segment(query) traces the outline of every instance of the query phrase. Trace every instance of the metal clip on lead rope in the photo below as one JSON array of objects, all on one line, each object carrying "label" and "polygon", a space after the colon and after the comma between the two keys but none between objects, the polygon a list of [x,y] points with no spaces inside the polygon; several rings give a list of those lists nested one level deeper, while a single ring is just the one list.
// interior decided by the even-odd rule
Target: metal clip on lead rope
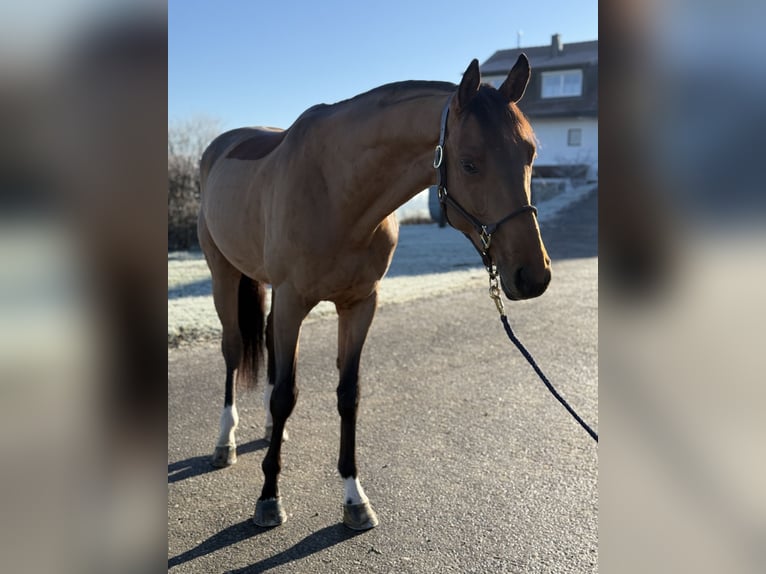
[{"label": "metal clip on lead rope", "polygon": [[494,264],[488,269],[489,275],[489,296],[494,302],[500,315],[505,317],[504,306],[501,296],[497,271],[496,267]]}]

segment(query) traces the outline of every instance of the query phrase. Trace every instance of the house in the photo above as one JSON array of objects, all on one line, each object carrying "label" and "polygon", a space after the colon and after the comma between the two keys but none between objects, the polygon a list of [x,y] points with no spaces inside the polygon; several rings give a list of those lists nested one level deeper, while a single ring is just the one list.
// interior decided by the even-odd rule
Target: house
[{"label": "house", "polygon": [[581,181],[597,181],[598,161],[598,40],[564,44],[560,34],[553,34],[550,45],[501,50],[496,52],[480,66],[483,81],[497,87],[503,82],[520,53],[525,53],[530,61],[532,75],[524,96],[518,105],[530,121],[538,139],[538,155],[534,165],[533,178],[568,178]]}]

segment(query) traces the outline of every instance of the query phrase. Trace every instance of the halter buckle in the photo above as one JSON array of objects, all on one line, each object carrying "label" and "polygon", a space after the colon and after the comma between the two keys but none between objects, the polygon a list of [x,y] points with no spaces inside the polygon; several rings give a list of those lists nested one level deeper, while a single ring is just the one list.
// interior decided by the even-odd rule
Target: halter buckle
[{"label": "halter buckle", "polygon": [[492,234],[488,232],[488,229],[486,225],[481,225],[481,231],[479,235],[481,241],[485,252],[489,249],[491,242],[492,238]]}]

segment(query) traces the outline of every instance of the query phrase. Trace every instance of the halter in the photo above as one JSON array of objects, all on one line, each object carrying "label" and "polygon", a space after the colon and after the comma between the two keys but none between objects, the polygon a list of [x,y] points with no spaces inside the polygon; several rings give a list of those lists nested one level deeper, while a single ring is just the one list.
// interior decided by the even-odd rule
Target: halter
[{"label": "halter", "polygon": [[449,108],[454,94],[448,98],[441,115],[441,119],[439,140],[435,150],[433,166],[437,171],[437,194],[441,208],[449,225],[455,227],[449,219],[446,208],[447,204],[460,214],[465,220],[469,222],[479,236],[481,247],[477,246],[468,234],[464,234],[478,251],[487,270],[490,274],[490,280],[497,278],[497,271],[489,253],[492,236],[502,224],[521,214],[528,212],[537,213],[537,209],[532,205],[526,205],[517,209],[496,222],[488,225],[482,223],[475,217],[469,213],[453,198],[448,193],[446,185],[447,178],[444,147],[446,136]]}]

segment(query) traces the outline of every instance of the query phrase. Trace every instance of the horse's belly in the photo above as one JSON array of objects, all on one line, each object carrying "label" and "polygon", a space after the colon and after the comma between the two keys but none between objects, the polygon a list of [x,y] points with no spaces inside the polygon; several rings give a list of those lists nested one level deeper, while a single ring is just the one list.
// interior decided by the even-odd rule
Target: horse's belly
[{"label": "horse's belly", "polygon": [[[228,261],[242,272],[258,281],[271,282],[266,274],[264,259],[264,245],[265,231],[263,227],[261,214],[263,202],[258,190],[252,183],[254,179],[252,173],[245,162],[238,162],[243,165],[227,165],[225,171],[211,173],[202,200],[202,208],[208,229],[217,247]],[[230,164],[236,160],[222,160],[223,163]]]}]

